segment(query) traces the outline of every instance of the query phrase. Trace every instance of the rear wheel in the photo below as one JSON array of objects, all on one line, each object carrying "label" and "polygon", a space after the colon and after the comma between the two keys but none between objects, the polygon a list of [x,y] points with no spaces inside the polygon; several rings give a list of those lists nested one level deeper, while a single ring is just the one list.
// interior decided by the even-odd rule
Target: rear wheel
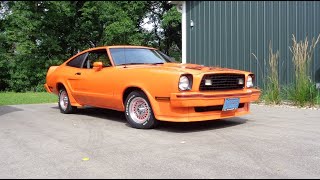
[{"label": "rear wheel", "polygon": [[59,108],[61,113],[68,114],[72,113],[76,111],[77,107],[73,106],[71,106],[71,105],[68,94],[65,88],[62,88],[59,92],[59,102],[58,100]]},{"label": "rear wheel", "polygon": [[140,129],[147,129],[154,128],[158,123],[154,116],[152,108],[147,97],[143,92],[139,91],[134,91],[130,93],[126,99],[125,104],[125,115],[128,122],[132,127]]}]

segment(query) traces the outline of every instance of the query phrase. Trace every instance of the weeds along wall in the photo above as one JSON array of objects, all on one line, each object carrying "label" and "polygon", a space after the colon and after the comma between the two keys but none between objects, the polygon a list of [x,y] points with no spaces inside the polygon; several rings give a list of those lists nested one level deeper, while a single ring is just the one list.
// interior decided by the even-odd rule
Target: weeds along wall
[{"label": "weeds along wall", "polygon": [[[294,83],[295,79],[295,69],[292,58],[292,53],[288,48],[293,45],[292,37],[293,34],[298,42],[308,37],[309,43],[313,37],[317,37],[320,33],[320,25],[319,21],[320,13],[320,2],[312,1],[283,1],[279,2],[273,1],[209,1],[186,1],[186,26],[187,62],[213,66],[218,66],[251,71],[256,74],[256,82],[259,87],[264,88],[264,84],[269,73],[269,44],[271,41],[274,52],[279,51],[278,63],[278,70],[279,82],[282,87]],[[312,59],[310,61],[310,76],[313,81],[320,81],[320,45],[315,48]],[[193,26],[190,25],[192,20]]]}]

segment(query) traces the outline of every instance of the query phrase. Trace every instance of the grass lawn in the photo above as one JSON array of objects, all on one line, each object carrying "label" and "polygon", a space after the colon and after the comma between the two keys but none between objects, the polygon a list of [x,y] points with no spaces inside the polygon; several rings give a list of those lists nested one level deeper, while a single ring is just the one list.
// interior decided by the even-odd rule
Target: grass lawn
[{"label": "grass lawn", "polygon": [[58,101],[58,97],[54,94],[52,94],[45,92],[31,92],[23,93],[5,92],[1,92],[0,95],[0,106],[3,105],[25,104],[29,104],[48,103],[54,103]]}]

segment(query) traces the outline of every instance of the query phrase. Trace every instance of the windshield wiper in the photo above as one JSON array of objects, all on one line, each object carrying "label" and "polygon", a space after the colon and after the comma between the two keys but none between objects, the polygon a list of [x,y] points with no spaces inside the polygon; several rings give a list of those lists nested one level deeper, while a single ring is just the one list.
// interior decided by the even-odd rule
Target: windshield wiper
[{"label": "windshield wiper", "polygon": [[156,63],[151,63],[152,65],[163,64],[165,63],[163,62],[160,62]]},{"label": "windshield wiper", "polygon": [[143,64],[147,64],[145,63],[125,63],[123,64],[118,64],[121,65],[134,65]]},{"label": "windshield wiper", "polygon": [[130,63],[118,64],[121,65],[133,65],[146,64],[154,65],[161,64],[165,64],[163,62],[160,62],[156,63]]}]

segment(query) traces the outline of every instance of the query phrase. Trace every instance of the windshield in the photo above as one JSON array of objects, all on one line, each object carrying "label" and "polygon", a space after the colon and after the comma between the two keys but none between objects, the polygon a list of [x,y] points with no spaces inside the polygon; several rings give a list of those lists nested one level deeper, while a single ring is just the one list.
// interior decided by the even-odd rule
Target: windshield
[{"label": "windshield", "polygon": [[166,62],[170,62],[170,60],[164,57],[155,50],[143,48],[110,48],[110,52],[115,65],[135,64],[162,64]]}]

